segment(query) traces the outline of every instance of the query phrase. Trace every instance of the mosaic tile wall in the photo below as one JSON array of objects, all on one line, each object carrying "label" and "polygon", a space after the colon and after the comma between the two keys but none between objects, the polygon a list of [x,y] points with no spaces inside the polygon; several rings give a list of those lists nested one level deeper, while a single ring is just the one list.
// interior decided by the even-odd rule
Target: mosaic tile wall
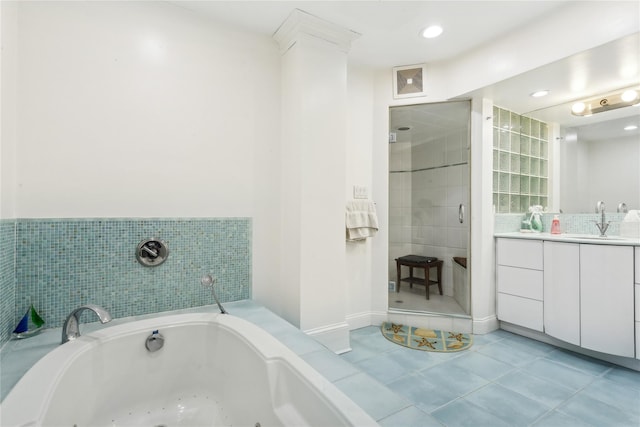
[{"label": "mosaic tile wall", "polygon": [[[600,214],[593,213],[593,214],[558,214],[562,233],[585,234],[598,234],[599,232],[595,224],[601,220]],[[519,231],[521,222],[525,217],[524,213],[518,214],[496,214],[494,224],[494,232],[498,233]],[[616,236],[620,234],[620,223],[625,217],[625,213],[606,213],[606,220],[611,222],[606,235]],[[550,232],[552,222],[554,215],[553,213],[546,213],[542,215],[543,232]]]},{"label": "mosaic tile wall", "polygon": [[[114,318],[200,306],[214,303],[211,292],[200,284],[201,277],[208,273],[217,278],[216,289],[219,299],[223,302],[251,298],[251,220],[247,218],[197,219],[93,219],[18,219],[16,226],[15,306],[12,321],[14,326],[32,302],[49,327],[61,327],[66,317],[74,308],[87,303],[97,304],[107,309]],[[148,238],[157,238],[166,242],[170,252],[166,262],[156,267],[144,267],[135,259],[135,250],[140,241]],[[91,313],[86,313],[87,320],[95,321]]]},{"label": "mosaic tile wall", "polygon": [[16,240],[15,236],[16,220],[0,220],[0,346],[9,339],[11,333],[15,327],[14,320],[15,294],[15,246]]}]

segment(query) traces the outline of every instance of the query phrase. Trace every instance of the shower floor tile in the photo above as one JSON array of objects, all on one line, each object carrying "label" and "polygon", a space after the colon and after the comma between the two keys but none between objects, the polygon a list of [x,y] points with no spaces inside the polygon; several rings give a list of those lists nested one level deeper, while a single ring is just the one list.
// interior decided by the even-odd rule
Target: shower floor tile
[{"label": "shower floor tile", "polygon": [[457,315],[465,315],[467,314],[457,302],[454,298],[444,295],[439,295],[437,291],[437,287],[434,286],[430,293],[430,300],[426,299],[424,286],[420,286],[416,285],[411,289],[408,284],[403,284],[399,292],[392,291],[388,293],[389,309],[396,309],[414,311],[421,311],[435,313],[443,313]]}]

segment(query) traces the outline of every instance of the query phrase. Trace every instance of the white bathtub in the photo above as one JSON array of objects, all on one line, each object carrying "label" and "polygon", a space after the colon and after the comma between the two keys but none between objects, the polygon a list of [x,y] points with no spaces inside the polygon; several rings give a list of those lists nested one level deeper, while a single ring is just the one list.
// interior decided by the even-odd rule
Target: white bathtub
[{"label": "white bathtub", "polygon": [[[377,426],[376,422],[332,384],[276,339],[258,327],[238,317],[208,313],[190,313],[143,320],[105,328],[58,347],[33,366],[15,386],[0,406],[0,422],[2,426],[238,426]],[[145,340],[156,329],[165,337],[164,347],[153,353],[146,351]]]}]

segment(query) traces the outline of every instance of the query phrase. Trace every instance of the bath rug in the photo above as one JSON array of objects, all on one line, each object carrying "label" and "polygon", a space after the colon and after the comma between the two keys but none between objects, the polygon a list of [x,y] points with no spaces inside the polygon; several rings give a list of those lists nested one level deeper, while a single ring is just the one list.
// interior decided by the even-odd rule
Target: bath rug
[{"label": "bath rug", "polygon": [[471,334],[467,334],[423,328],[412,327],[388,322],[384,322],[381,326],[381,331],[384,337],[390,341],[397,344],[414,349],[426,351],[439,352],[454,352],[468,349],[472,344],[473,340]]}]

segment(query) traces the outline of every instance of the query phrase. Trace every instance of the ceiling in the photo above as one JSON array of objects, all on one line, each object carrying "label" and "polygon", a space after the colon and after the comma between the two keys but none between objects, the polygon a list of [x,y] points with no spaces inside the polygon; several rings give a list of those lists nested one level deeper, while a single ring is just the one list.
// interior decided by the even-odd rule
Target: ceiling
[{"label": "ceiling", "polygon": [[[567,3],[564,1],[398,1],[388,0],[366,1],[176,1],[172,2],[217,22],[230,25],[242,30],[271,36],[296,8],[360,34],[352,44],[349,54],[350,61],[368,66],[388,68],[398,66],[449,60],[540,19]],[[425,39],[419,34],[430,24],[438,24],[444,28],[444,33],[436,39]]]},{"label": "ceiling", "polygon": [[[318,1],[201,1],[175,0],[169,2],[188,9],[209,20],[242,31],[271,37],[295,8],[361,34],[352,44],[349,53],[350,62],[372,67],[381,68],[424,63],[434,63],[452,60],[508,34],[535,24],[573,1],[402,1],[398,0]],[[522,114],[538,110],[540,115],[548,107],[563,104],[581,97],[595,95],[623,87],[639,84],[640,56],[640,32],[514,77],[460,96],[467,99],[477,96],[489,98],[497,105]],[[420,36],[421,30],[432,24],[440,24],[445,32],[437,39],[425,39]],[[540,89],[549,89],[551,94],[543,98],[532,98],[528,94]],[[620,73],[622,66],[636,71],[625,76]],[[587,76],[578,86],[576,76]],[[425,120],[416,118],[413,122]]]}]

